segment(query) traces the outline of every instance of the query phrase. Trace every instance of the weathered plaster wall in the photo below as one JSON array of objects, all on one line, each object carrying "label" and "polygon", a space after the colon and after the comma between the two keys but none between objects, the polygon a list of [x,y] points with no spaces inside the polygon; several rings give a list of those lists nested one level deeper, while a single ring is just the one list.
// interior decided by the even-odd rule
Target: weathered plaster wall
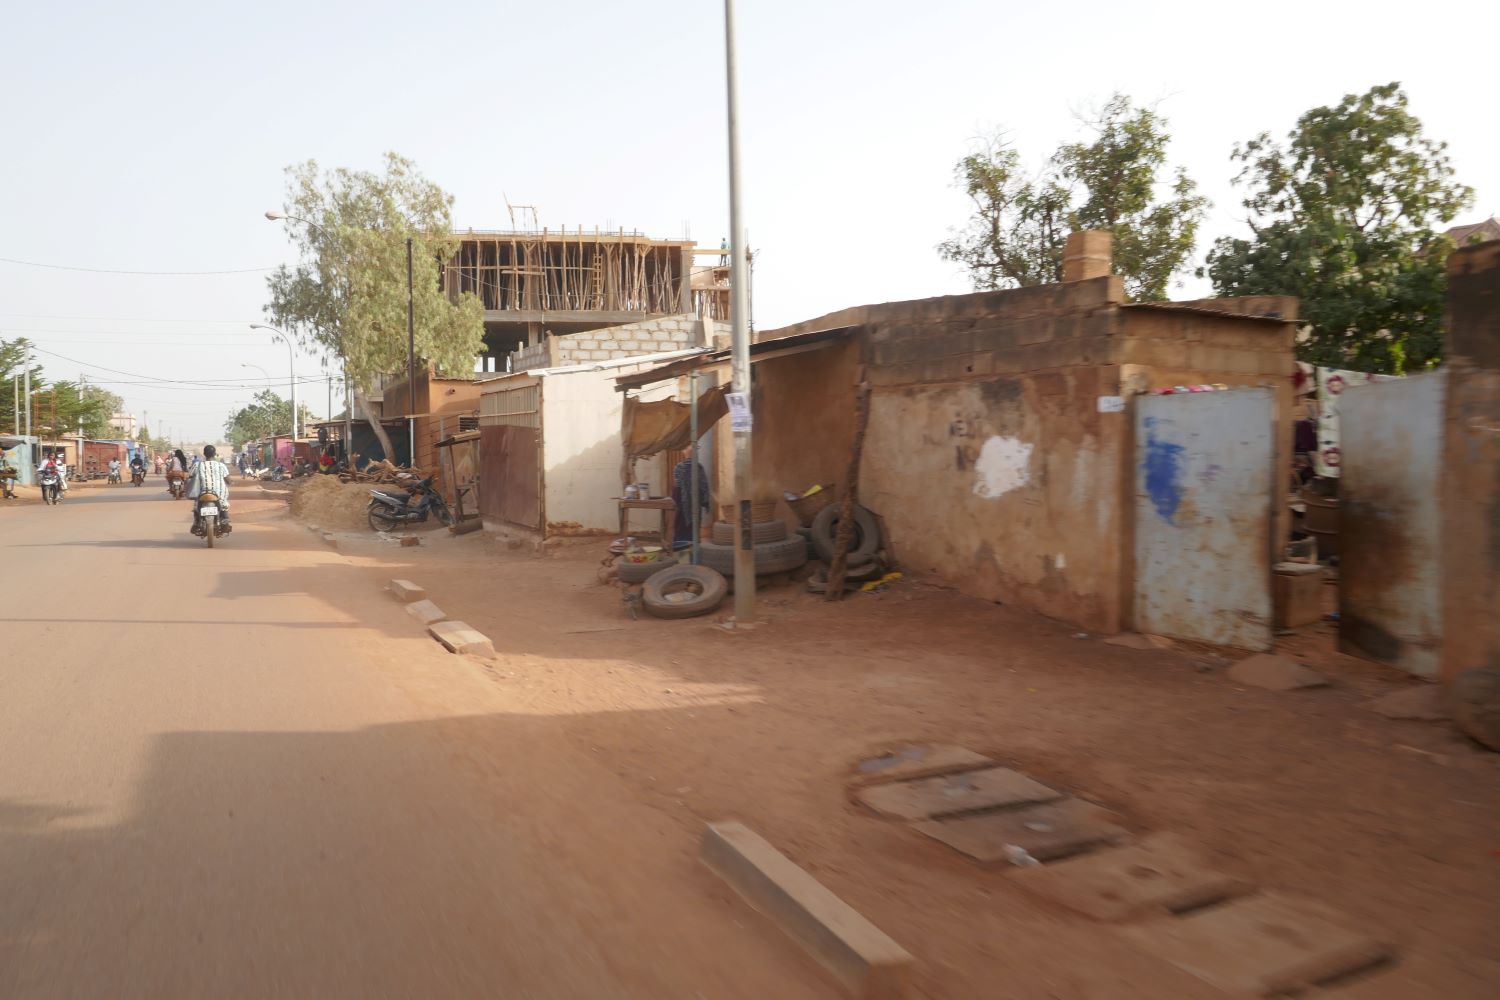
[{"label": "weathered plaster wall", "polygon": [[[854,383],[857,376],[858,343],[848,339],[817,350],[755,363],[756,376],[753,402],[756,415],[752,438],[752,479],[756,499],[780,497],[784,489],[800,492],[816,483],[842,485],[846,476],[854,428]],[[788,510],[782,507],[782,513],[795,523]]]},{"label": "weathered plaster wall", "polygon": [[1443,491],[1443,680],[1449,680],[1467,668],[1500,665],[1500,241],[1459,249],[1450,256],[1447,324],[1448,393],[1444,416],[1443,481],[1433,487]]}]

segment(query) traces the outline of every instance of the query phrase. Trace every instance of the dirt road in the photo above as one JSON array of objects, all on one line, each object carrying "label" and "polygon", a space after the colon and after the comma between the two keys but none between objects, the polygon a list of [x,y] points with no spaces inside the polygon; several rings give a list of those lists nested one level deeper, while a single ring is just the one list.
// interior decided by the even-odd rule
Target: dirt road
[{"label": "dirt road", "polygon": [[239,496],[233,535],[212,552],[186,533],[187,504],[169,501],[154,477],[146,487],[77,487],[59,508],[28,504],[0,511],[5,546],[0,673],[0,997],[465,997],[610,998],[818,997],[832,995],[814,967],[758,922],[693,860],[693,838],[658,808],[640,799],[591,748],[547,736],[538,719],[467,663],[443,652],[331,550],[280,520],[281,504]]}]

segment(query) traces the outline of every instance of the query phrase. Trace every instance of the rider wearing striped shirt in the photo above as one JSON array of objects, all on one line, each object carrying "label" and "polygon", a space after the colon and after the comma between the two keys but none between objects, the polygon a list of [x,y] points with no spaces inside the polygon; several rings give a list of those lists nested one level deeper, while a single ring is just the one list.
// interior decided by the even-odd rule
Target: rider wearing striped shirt
[{"label": "rider wearing striped shirt", "polygon": [[[229,505],[228,468],[216,458],[216,448],[212,445],[206,445],[203,451],[204,460],[195,464],[188,482],[187,496],[195,501],[203,492],[211,493],[219,497],[220,522],[227,532],[229,525]],[[198,503],[193,503],[193,526],[197,527],[199,518],[198,511]]]}]

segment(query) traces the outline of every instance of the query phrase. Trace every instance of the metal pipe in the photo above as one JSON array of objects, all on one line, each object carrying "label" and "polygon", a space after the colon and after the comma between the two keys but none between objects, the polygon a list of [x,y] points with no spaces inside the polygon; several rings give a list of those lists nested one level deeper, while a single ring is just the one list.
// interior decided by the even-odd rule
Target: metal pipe
[{"label": "metal pipe", "polygon": [[743,423],[733,428],[735,492],[739,510],[739,527],[733,565],[735,619],[738,626],[751,626],[755,613],[755,581],[751,507],[751,470],[752,466],[751,429],[751,377],[749,353],[747,248],[741,208],[737,94],[737,73],[733,0],[725,0],[726,83],[731,245],[731,390],[743,399]]},{"label": "metal pipe", "polygon": [[32,437],[32,411],[33,405],[31,379],[31,371],[32,361],[30,344],[28,342],[24,364],[24,396],[26,401],[25,416],[25,436]]}]

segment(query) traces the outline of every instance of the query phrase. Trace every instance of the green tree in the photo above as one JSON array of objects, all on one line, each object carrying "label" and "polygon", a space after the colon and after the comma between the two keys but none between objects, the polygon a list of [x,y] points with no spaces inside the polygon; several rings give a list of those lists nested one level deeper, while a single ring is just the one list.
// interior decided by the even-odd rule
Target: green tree
[{"label": "green tree", "polygon": [[1058,149],[1038,176],[1027,176],[1021,168],[1019,155],[999,134],[981,140],[979,149],[960,160],[955,170],[957,181],[975,204],[969,224],[938,247],[942,257],[967,267],[976,290],[1032,286],[1061,280],[1063,251],[1067,233],[1079,229],[1102,229],[1114,233],[1114,265],[1132,299],[1164,299],[1172,279],[1188,262],[1208,203],[1182,168],[1170,172],[1165,158],[1169,139],[1166,120],[1150,108],[1135,108],[1128,97],[1116,93],[1091,124],[1096,136],[1090,142],[1067,144]]},{"label": "green tree", "polygon": [[303,260],[295,268],[280,268],[268,278],[270,301],[265,309],[272,322],[295,333],[305,346],[314,344],[326,354],[345,361],[355,400],[389,457],[395,454],[389,438],[364,401],[377,377],[407,371],[406,238],[413,238],[415,345],[417,356],[441,371],[468,374],[483,348],[483,306],[471,293],[450,301],[438,285],[439,264],[454,257],[459,242],[452,237],[451,197],[418,173],[413,162],[388,152],[383,174],[340,168],[325,174],[313,160],[289,168],[285,211],[314,224],[288,223]]},{"label": "green tree", "polygon": [[1398,82],[1391,83],[1302,114],[1283,146],[1265,133],[1235,149],[1233,159],[1244,165],[1236,183],[1247,186],[1250,239],[1220,238],[1203,268],[1218,295],[1286,294],[1298,296],[1305,331],[1298,353],[1304,360],[1325,365],[1397,374],[1429,367],[1441,360],[1446,259],[1453,246],[1440,232],[1472,199],[1472,190],[1456,182],[1444,143],[1429,140]]},{"label": "green tree", "polygon": [[[14,380],[24,377],[27,355],[31,345],[24,337],[9,341],[0,339],[0,382],[11,383],[11,388],[2,394],[4,411],[10,416],[6,423],[17,435],[25,429],[24,400],[15,393]],[[31,371],[33,394],[42,383],[41,368],[33,363]]]},{"label": "green tree", "polygon": [[[271,390],[261,390],[250,403],[233,411],[226,419],[224,429],[228,441],[237,448],[248,442],[286,433],[290,430],[292,410],[290,401],[279,396]],[[302,424],[312,417],[307,406],[298,404]]]}]

